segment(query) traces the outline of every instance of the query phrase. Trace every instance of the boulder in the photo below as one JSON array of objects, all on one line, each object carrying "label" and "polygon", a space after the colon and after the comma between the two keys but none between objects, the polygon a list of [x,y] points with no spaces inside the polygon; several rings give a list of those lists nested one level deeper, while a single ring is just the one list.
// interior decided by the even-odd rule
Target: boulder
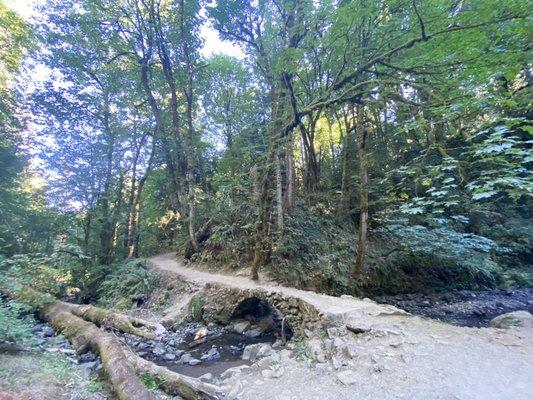
[{"label": "boulder", "polygon": [[163,359],[167,361],[172,361],[176,359],[176,355],[171,353],[167,353],[163,355]]},{"label": "boulder", "polygon": [[533,315],[527,311],[521,310],[499,315],[501,316],[496,317],[490,321],[490,326],[494,328],[506,329],[513,328],[521,327],[526,328],[533,328]]}]

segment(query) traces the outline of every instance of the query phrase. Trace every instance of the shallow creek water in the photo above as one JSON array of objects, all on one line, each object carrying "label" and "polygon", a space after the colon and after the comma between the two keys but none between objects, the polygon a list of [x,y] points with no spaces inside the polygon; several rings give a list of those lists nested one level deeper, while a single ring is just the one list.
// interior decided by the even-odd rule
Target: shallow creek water
[{"label": "shallow creek water", "polygon": [[[130,335],[123,335],[122,339],[128,346],[140,356],[170,370],[192,377],[199,377],[210,372],[214,376],[218,376],[229,368],[244,365],[251,365],[252,361],[241,359],[245,347],[252,344],[263,343],[275,343],[276,336],[264,333],[256,337],[251,337],[231,331],[229,327],[218,326],[210,329],[205,342],[191,348],[190,344],[194,342],[194,336],[201,327],[197,324],[187,324],[168,334],[159,341],[142,341]],[[184,361],[183,356],[196,360],[197,364]]]},{"label": "shallow creek water", "polygon": [[181,364],[160,359],[153,359],[154,362],[171,370],[186,375],[194,377],[198,377],[208,373],[218,376],[227,369],[238,366],[251,364],[250,360],[242,360],[243,349],[248,345],[258,343],[274,343],[276,337],[265,334],[255,338],[249,338],[241,334],[231,332],[227,332],[220,336],[211,340],[192,349],[187,348],[189,341],[177,347],[185,351],[195,358],[199,359],[215,346],[221,356],[216,359],[203,361],[197,365]]}]

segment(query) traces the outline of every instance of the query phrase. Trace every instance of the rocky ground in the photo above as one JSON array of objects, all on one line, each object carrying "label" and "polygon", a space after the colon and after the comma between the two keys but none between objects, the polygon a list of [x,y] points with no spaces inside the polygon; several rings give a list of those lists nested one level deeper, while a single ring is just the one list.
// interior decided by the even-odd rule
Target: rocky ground
[{"label": "rocky ground", "polygon": [[517,288],[506,290],[498,290],[470,291],[466,290],[441,293],[415,294],[405,294],[390,296],[378,296],[373,299],[379,303],[390,304],[414,314],[436,319],[459,326],[476,327],[486,327],[492,319],[499,315],[518,310],[526,310],[533,313],[533,288]]}]

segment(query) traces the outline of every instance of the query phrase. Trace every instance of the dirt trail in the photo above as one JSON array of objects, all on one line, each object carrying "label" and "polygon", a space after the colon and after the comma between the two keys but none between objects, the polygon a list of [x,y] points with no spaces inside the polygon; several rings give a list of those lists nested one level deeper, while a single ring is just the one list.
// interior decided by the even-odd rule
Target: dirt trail
[{"label": "dirt trail", "polygon": [[[533,329],[500,330],[489,328],[468,328],[454,326],[408,314],[392,306],[378,304],[371,301],[345,297],[341,298],[264,283],[256,283],[243,277],[213,274],[186,267],[176,260],[174,254],[164,254],[150,259],[151,265],[158,269],[178,274],[186,279],[201,284],[211,282],[243,288],[262,287],[267,290],[297,297],[310,303],[322,312],[336,315],[349,324],[371,328],[370,333],[350,336],[348,345],[355,355],[354,361],[344,365],[317,364],[311,367],[303,363],[289,362],[284,366],[284,372],[277,380],[268,379],[259,374],[242,375],[236,383],[239,399],[271,398],[276,399],[359,399],[434,399],[525,400],[531,398],[533,390]],[[352,371],[356,379],[347,386],[339,382],[339,373]]]}]

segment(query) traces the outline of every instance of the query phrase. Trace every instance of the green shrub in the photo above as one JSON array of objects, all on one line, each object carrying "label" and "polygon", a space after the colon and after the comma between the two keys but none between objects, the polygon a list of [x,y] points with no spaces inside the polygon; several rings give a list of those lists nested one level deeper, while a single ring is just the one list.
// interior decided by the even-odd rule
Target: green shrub
[{"label": "green shrub", "polygon": [[1,298],[0,299],[0,342],[6,342],[22,344],[31,344],[32,342],[33,336],[31,332],[31,327],[34,320],[28,313],[30,311],[28,307],[14,301],[7,301]]},{"label": "green shrub", "polygon": [[203,313],[205,303],[205,299],[201,296],[197,295],[194,295],[189,301],[188,306],[188,310],[190,318],[194,320],[201,320]]},{"label": "green shrub", "polygon": [[131,259],[123,262],[101,267],[99,273],[103,278],[97,290],[100,304],[105,307],[112,307],[120,309],[124,309],[130,307],[132,303],[132,298],[137,295],[144,294],[148,295],[151,291],[155,284],[156,275],[147,269],[145,260],[141,259]]}]

